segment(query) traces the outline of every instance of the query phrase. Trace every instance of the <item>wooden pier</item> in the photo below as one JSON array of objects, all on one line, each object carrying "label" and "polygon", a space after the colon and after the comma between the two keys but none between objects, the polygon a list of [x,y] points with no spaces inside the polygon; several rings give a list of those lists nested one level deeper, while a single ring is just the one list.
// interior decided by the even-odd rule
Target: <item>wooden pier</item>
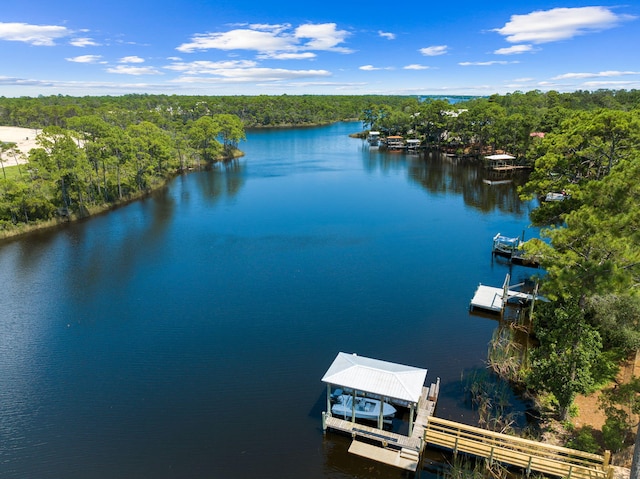
[{"label": "wooden pier", "polygon": [[415,418],[411,435],[407,436],[349,420],[342,419],[323,413],[323,427],[351,435],[353,440],[348,452],[370,459],[403,469],[416,472],[420,461],[421,454],[424,448],[424,436],[429,420],[433,415],[435,409],[440,386],[439,377],[436,382],[427,387],[422,387],[422,393],[415,412]]},{"label": "wooden pier", "polygon": [[461,452],[485,458],[491,462],[498,462],[523,468],[528,474],[533,471],[569,479],[612,479],[613,471],[610,465],[610,454],[608,450],[603,456],[534,441],[499,433],[438,418],[431,417],[426,428],[424,439],[426,444],[445,448],[456,452]]},{"label": "wooden pier", "polygon": [[[353,439],[349,449],[350,453],[409,471],[416,472],[421,466],[422,454],[426,446],[438,447],[483,458],[489,461],[520,467],[528,474],[533,471],[569,479],[612,479],[613,470],[610,464],[610,451],[603,456],[543,443],[487,430],[435,417],[434,413],[440,389],[440,378],[428,387],[424,386],[426,370],[343,353],[339,353],[322,380],[327,383],[328,399],[328,411],[322,413],[323,431],[329,429],[350,435]],[[376,427],[356,421],[355,410],[349,419],[332,416],[330,402],[331,388],[338,380],[347,384],[361,382],[361,389],[351,386],[355,398],[356,392],[376,394],[373,390],[377,387],[388,392],[379,399],[409,408],[409,434],[405,435],[385,430],[381,416]],[[389,394],[397,384],[397,373],[407,380],[407,374],[414,379],[405,397],[398,391],[393,395]]]}]

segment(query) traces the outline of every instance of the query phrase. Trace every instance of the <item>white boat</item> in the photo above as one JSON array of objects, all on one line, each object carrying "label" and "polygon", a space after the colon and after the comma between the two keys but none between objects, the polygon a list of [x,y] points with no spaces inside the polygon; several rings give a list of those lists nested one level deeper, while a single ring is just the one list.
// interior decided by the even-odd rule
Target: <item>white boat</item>
[{"label": "white boat", "polygon": [[544,199],[544,200],[548,202],[555,201],[562,201],[568,198],[569,194],[568,196],[565,192],[559,193],[554,192],[550,192],[548,193],[547,193]]},{"label": "white boat", "polygon": [[[364,419],[374,421],[378,420],[380,413],[380,401],[375,399],[359,397],[356,397],[355,410],[355,418]],[[331,410],[334,416],[346,418],[351,418],[353,413],[353,395],[336,395],[336,401]],[[388,419],[395,415],[396,409],[391,405],[387,403],[383,403],[383,418]]]},{"label": "white boat", "polygon": [[499,233],[494,236],[492,250],[494,254],[509,256],[513,256],[519,248],[520,244],[520,239],[517,237],[507,237],[502,235]]}]

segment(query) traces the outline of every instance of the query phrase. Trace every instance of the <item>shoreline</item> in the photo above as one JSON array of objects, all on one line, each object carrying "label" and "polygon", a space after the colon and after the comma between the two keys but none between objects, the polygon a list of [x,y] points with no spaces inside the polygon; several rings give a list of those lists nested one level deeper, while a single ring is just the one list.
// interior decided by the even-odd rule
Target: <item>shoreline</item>
[{"label": "shoreline", "polygon": [[[87,207],[87,214],[82,215],[74,214],[67,216],[58,216],[48,220],[26,223],[20,223],[8,229],[0,229],[0,246],[22,238],[28,235],[63,227],[69,224],[95,217],[142,199],[147,198],[156,192],[166,188],[168,183],[176,177],[195,171],[201,171],[211,166],[200,161],[198,166],[176,171],[154,185],[149,189],[110,203]],[[0,159],[4,168],[11,168],[28,164],[28,152],[37,147],[36,137],[40,130],[36,129],[8,126],[0,126],[0,143],[14,143],[16,152],[9,150],[3,151]],[[244,152],[235,148],[232,155],[217,158],[214,163],[219,162],[233,161],[244,156]]]}]

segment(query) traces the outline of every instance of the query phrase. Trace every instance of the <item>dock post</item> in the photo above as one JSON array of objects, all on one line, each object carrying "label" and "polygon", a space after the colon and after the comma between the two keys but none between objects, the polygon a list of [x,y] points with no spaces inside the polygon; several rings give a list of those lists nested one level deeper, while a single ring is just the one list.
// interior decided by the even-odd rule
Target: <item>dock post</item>
[{"label": "dock post", "polygon": [[355,423],[355,419],[356,401],[356,391],[354,388],[352,398],[352,423]]},{"label": "dock post", "polygon": [[323,433],[325,433],[327,428],[326,419],[326,412],[323,411],[322,414],[322,425]]},{"label": "dock post", "polygon": [[329,383],[327,383],[327,407],[326,411],[329,412],[331,411],[331,384]]},{"label": "dock post", "polygon": [[411,436],[412,436],[413,432],[414,418],[414,403],[411,403],[410,406],[409,425],[408,435]]}]

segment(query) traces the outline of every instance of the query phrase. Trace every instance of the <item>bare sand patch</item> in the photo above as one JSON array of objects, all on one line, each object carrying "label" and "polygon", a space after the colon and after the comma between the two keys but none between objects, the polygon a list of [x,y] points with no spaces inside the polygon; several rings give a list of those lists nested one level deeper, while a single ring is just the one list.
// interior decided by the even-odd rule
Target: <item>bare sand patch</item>
[{"label": "bare sand patch", "polygon": [[1,157],[2,161],[5,166],[11,166],[19,164],[23,164],[28,162],[28,154],[31,149],[37,147],[36,138],[40,131],[35,129],[7,126],[0,126],[0,141],[7,143],[16,143],[17,152],[3,151]]}]

